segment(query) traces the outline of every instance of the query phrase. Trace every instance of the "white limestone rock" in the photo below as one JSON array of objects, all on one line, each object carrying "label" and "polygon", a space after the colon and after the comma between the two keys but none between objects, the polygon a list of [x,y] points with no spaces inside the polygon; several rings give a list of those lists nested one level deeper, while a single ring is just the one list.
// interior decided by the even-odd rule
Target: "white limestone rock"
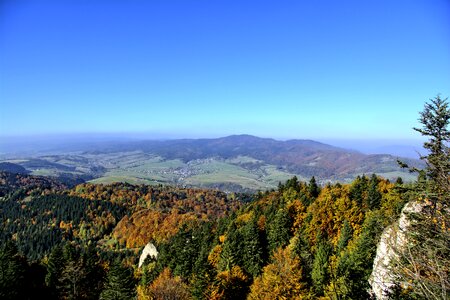
[{"label": "white limestone rock", "polygon": [[407,215],[411,213],[417,213],[421,212],[424,206],[422,203],[416,201],[407,203],[403,209],[398,221],[384,230],[377,248],[376,256],[374,260],[373,270],[369,279],[369,284],[371,285],[373,293],[378,300],[388,299],[387,293],[389,293],[390,289],[396,284],[396,280],[390,266],[394,260],[398,259],[398,251],[401,251],[407,243],[407,238],[406,233],[410,225],[410,222]]},{"label": "white limestone rock", "polygon": [[154,243],[149,242],[144,248],[140,257],[138,267],[140,268],[144,262],[146,258],[150,256],[152,258],[157,259],[158,253],[157,249],[156,248],[153,244]]}]

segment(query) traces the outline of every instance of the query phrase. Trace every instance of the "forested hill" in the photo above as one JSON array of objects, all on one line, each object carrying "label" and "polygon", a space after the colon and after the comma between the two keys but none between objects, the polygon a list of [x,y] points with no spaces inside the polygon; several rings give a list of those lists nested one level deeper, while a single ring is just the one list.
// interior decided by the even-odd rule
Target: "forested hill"
[{"label": "forested hill", "polygon": [[[185,163],[193,160],[217,157],[227,159],[242,156],[253,158],[263,163],[285,168],[290,172],[308,177],[314,176],[325,179],[335,179],[349,177],[354,174],[387,172],[400,170],[396,162],[396,158],[390,155],[366,155],[359,152],[336,147],[311,140],[294,140],[280,141],[268,138],[261,138],[249,135],[234,135],[226,137],[213,139],[187,139],[160,141],[153,141],[131,142],[105,148],[109,152],[142,150],[146,153],[156,154],[166,159],[182,159]],[[415,160],[408,159],[411,164]]]},{"label": "forested hill", "polygon": [[51,178],[40,176],[34,176],[8,172],[4,171],[0,171],[0,199],[8,196],[11,197],[16,197],[20,198],[20,195],[28,195],[32,192],[37,193],[47,193],[51,191],[60,191],[66,189],[68,186],[60,182]]},{"label": "forested hill", "polygon": [[[254,195],[254,200],[243,194],[226,194],[220,191],[138,185],[119,183],[108,185],[82,184],[72,189],[62,190],[58,184],[44,189],[34,183],[27,188],[23,183],[37,179],[31,176],[21,175],[21,184],[11,189],[24,189],[29,192],[11,197],[14,193],[6,195],[0,203],[1,244],[0,263],[11,271],[8,278],[0,276],[1,292],[16,293],[24,300],[38,294],[51,298],[95,299],[120,287],[128,299],[137,293],[140,300],[157,295],[182,295],[181,299],[237,299],[254,298],[258,295],[315,298],[332,293],[333,288],[339,288],[352,299],[362,299],[367,296],[367,279],[371,271],[377,239],[384,227],[396,218],[408,195],[399,192],[404,186],[400,181],[395,184],[376,176],[359,178],[351,184],[327,185],[321,189],[312,178],[309,183],[301,182],[294,178],[279,186],[277,190]],[[141,269],[137,269],[137,260],[144,245],[150,241],[156,245],[159,255],[156,261],[148,261]],[[31,286],[27,291],[21,286]],[[282,290],[275,289],[282,283]]]}]

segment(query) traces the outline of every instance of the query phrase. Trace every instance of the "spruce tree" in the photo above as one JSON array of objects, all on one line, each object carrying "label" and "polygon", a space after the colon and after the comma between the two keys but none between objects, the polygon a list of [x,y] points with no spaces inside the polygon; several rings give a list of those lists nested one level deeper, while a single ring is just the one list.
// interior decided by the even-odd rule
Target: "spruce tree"
[{"label": "spruce tree", "polygon": [[223,271],[226,270],[230,271],[232,267],[238,265],[242,266],[242,237],[236,226],[234,222],[229,226],[225,241],[223,245],[223,249],[220,256],[219,270]]},{"label": "spruce tree", "polygon": [[83,266],[84,271],[85,275],[80,282],[82,294],[84,299],[98,299],[103,283],[104,277],[104,273],[103,269],[100,264],[100,259],[98,255],[94,244],[89,244],[86,249],[82,256]]},{"label": "spruce tree", "polygon": [[337,246],[338,252],[338,253],[344,249],[347,245],[349,241],[352,237],[352,233],[353,233],[352,229],[348,221],[346,220],[345,219],[340,233],[340,234]]},{"label": "spruce tree", "polygon": [[349,194],[349,198],[352,200],[356,201],[361,208],[362,205],[365,201],[367,190],[368,181],[366,176],[364,175],[362,176],[357,176],[357,177],[353,182],[350,188]]},{"label": "spruce tree", "polygon": [[320,192],[320,190],[317,184],[314,175],[310,180],[308,187],[309,196],[313,199],[317,198]]},{"label": "spruce tree", "polygon": [[380,192],[379,191],[378,186],[379,180],[375,174],[372,174],[372,175],[369,181],[369,184],[367,196],[367,207],[371,210],[377,209],[380,207],[381,203],[382,196]]},{"label": "spruce tree", "polygon": [[243,266],[245,271],[255,277],[259,275],[263,266],[263,250],[262,245],[259,238],[259,230],[255,219],[251,219],[242,229],[243,247],[242,251],[243,257]]},{"label": "spruce tree", "polygon": [[53,297],[58,298],[58,294],[62,288],[59,283],[65,263],[63,256],[63,250],[61,245],[56,245],[52,250],[49,256],[47,264],[47,273],[45,279],[46,284],[49,288]]},{"label": "spruce tree", "polygon": [[430,103],[426,103],[424,109],[420,114],[419,122],[422,124],[422,128],[413,128],[417,131],[430,139],[423,144],[424,148],[428,150],[428,154],[420,157],[427,164],[426,175],[429,180],[429,184],[425,192],[428,199],[435,205],[438,201],[447,205],[450,204],[450,150],[449,146],[450,140],[450,129],[448,128],[450,124],[450,108],[447,99],[441,99],[439,95],[435,98],[430,100]]},{"label": "spruce tree", "polygon": [[135,284],[132,270],[129,268],[123,267],[120,261],[117,260],[113,262],[107,275],[107,281],[104,290],[101,292],[100,297],[101,300],[124,300],[133,299],[135,295]]},{"label": "spruce tree", "polygon": [[313,283],[315,292],[319,295],[324,295],[325,288],[329,281],[330,276],[329,269],[329,258],[331,254],[331,248],[329,244],[323,240],[319,244],[316,254],[315,253],[311,276]]},{"label": "spruce tree", "polygon": [[[424,298],[431,299],[448,299],[450,295],[450,249],[449,245],[450,237],[449,225],[450,221],[450,150],[449,146],[450,140],[450,109],[447,100],[438,96],[425,105],[424,109],[420,114],[419,121],[423,127],[414,129],[430,139],[423,144],[428,153],[420,157],[426,164],[425,170],[419,170],[418,182],[413,190],[415,194],[415,200],[422,205],[421,213],[408,215],[410,224],[407,233],[407,244],[398,250],[400,259],[393,263],[393,269],[399,282],[408,282],[408,291],[410,295],[420,299]],[[401,166],[407,166],[401,162]]]},{"label": "spruce tree", "polygon": [[27,267],[26,262],[23,261],[19,255],[17,247],[14,242],[8,241],[0,250],[0,299],[22,299],[25,292],[23,289],[24,284],[25,268]]},{"label": "spruce tree", "polygon": [[285,246],[288,244],[290,237],[290,233],[291,221],[288,214],[287,210],[283,209],[279,209],[275,215],[273,221],[269,225],[267,236],[269,244],[269,250],[272,251],[280,247]]}]

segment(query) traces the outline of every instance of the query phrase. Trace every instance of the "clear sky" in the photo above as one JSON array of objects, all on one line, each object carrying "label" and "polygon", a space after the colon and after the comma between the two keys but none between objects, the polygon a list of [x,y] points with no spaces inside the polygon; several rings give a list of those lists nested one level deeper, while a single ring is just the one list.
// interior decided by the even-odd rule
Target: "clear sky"
[{"label": "clear sky", "polygon": [[78,133],[125,133],[129,132],[180,137],[212,137],[244,133],[277,138],[346,139],[410,139],[418,136],[411,128],[417,125],[418,112],[422,110],[424,102],[440,93],[444,97],[450,96],[450,0],[306,1],[222,1],[218,0],[142,1],[40,1],[2,0],[0,7],[0,136]]}]

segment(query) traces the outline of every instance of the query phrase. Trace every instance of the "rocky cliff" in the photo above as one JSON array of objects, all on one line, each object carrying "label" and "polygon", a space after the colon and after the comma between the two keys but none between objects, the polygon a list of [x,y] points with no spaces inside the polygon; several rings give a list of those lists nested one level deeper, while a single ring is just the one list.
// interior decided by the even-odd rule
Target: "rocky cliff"
[{"label": "rocky cliff", "polygon": [[414,201],[406,204],[402,211],[398,221],[385,229],[378,245],[372,273],[369,279],[369,282],[372,288],[372,291],[376,299],[389,299],[388,294],[393,286],[398,283],[395,276],[395,272],[392,268],[392,264],[399,258],[399,254],[406,246],[408,242],[406,233],[410,225],[408,215],[412,213],[417,213],[421,212],[424,206],[423,202]]}]

